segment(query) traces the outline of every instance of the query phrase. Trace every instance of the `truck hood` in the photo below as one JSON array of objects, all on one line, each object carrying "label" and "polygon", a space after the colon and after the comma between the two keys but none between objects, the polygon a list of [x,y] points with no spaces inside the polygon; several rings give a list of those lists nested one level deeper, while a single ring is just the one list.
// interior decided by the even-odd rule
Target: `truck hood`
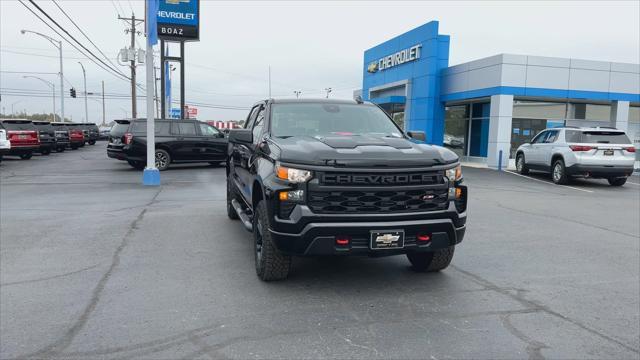
[{"label": "truck hood", "polygon": [[428,145],[416,140],[405,138],[365,135],[327,136],[323,137],[297,136],[282,138],[270,138],[277,149],[272,149],[275,158],[287,163],[315,165],[324,165],[340,167],[420,167],[449,164],[458,161],[458,156],[453,152],[440,146]]}]

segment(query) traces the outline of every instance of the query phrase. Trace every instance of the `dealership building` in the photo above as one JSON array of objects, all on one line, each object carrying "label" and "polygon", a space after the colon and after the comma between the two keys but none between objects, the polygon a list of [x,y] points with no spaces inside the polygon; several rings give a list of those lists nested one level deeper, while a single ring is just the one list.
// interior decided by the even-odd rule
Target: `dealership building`
[{"label": "dealership building", "polygon": [[356,92],[364,99],[380,105],[406,130],[426,131],[428,143],[445,145],[468,161],[486,162],[489,167],[498,167],[498,163],[507,164],[519,145],[530,140],[535,134],[548,127],[563,126],[609,126],[627,131],[632,141],[640,140],[640,64],[635,64],[512,54],[501,54],[453,66],[449,65],[450,35],[439,34],[438,21],[432,21],[366,50],[364,54],[362,90]]}]

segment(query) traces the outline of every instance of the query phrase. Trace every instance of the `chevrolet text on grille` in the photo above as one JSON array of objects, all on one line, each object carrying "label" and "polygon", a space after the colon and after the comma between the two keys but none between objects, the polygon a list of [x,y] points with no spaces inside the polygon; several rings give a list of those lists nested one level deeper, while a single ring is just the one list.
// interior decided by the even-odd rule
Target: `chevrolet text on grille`
[{"label": "chevrolet text on grille", "polygon": [[412,184],[433,183],[435,174],[412,174],[390,175],[379,175],[371,174],[361,175],[339,174],[324,174],[321,179],[324,184],[345,184],[349,183],[356,184]]}]

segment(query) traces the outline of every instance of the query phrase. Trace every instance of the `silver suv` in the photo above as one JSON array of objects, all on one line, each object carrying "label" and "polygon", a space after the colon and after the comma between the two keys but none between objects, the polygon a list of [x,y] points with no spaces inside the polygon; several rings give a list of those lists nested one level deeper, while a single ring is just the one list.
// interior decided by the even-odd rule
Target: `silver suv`
[{"label": "silver suv", "polygon": [[623,131],[607,127],[589,128],[565,127],[547,129],[541,132],[528,143],[521,145],[516,152],[516,169],[521,174],[527,174],[531,169],[551,173],[552,180],[557,184],[567,184],[572,176],[599,178],[606,178],[611,186],[622,186],[633,172],[636,148]]}]

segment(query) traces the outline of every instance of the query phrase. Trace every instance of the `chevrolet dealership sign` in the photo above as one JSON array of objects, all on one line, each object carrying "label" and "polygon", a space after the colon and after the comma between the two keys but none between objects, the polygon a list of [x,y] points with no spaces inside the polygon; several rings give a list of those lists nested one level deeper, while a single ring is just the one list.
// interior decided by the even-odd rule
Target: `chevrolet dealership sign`
[{"label": "chevrolet dealership sign", "polygon": [[199,40],[199,0],[160,0],[157,16],[157,28],[158,38],[169,40]]},{"label": "chevrolet dealership sign", "polygon": [[375,73],[375,72],[391,68],[405,63],[414,61],[420,58],[421,48],[422,44],[419,44],[400,51],[388,56],[381,58],[376,62],[370,63],[367,67],[367,71],[370,73]]}]

